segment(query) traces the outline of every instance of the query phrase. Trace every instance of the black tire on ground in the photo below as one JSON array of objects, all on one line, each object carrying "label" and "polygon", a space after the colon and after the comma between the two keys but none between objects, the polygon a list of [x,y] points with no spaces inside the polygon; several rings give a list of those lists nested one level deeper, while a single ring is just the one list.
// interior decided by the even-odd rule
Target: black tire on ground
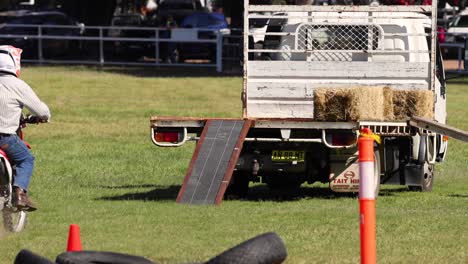
[{"label": "black tire on ground", "polygon": [[234,247],[227,250],[206,262],[205,264],[278,264],[283,262],[287,256],[287,251],[281,238],[277,234],[270,232],[259,235],[244,242]]},{"label": "black tire on ground", "polygon": [[14,264],[53,264],[55,263],[51,261],[26,249],[22,249],[17,255],[14,261]]},{"label": "black tire on ground", "polygon": [[143,257],[119,253],[99,251],[74,251],[70,252],[65,252],[57,256],[56,263],[61,264],[155,264],[155,263]]}]

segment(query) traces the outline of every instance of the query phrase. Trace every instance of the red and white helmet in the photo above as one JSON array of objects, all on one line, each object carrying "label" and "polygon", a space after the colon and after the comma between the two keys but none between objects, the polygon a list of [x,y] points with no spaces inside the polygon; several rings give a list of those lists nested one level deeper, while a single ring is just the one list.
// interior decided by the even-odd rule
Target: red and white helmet
[{"label": "red and white helmet", "polygon": [[16,75],[14,76],[19,77],[21,68],[21,65],[20,65],[22,49],[17,48],[9,45],[0,45],[0,72],[10,73]]}]

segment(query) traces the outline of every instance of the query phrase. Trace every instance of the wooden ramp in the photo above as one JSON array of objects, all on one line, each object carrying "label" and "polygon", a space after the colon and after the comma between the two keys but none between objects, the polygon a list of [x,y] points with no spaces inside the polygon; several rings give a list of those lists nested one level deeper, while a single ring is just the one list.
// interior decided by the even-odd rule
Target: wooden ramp
[{"label": "wooden ramp", "polygon": [[201,135],[193,155],[182,186],[177,197],[177,202],[185,204],[220,204],[230,180],[239,156],[246,136],[252,122],[251,120],[231,120],[213,119],[206,122],[204,129]]}]

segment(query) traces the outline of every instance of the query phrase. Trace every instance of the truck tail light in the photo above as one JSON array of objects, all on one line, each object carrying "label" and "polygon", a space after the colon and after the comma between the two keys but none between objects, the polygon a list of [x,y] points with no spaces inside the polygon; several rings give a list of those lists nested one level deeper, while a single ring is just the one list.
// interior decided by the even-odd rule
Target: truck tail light
[{"label": "truck tail light", "polygon": [[351,147],[356,145],[357,141],[357,135],[354,131],[346,130],[336,130],[332,131],[328,130],[328,131],[323,130],[322,133],[322,140],[327,147],[332,148],[346,148]]},{"label": "truck tail light", "polygon": [[154,135],[156,141],[159,142],[175,143],[179,141],[179,133],[175,132],[156,132]]},{"label": "truck tail light", "polygon": [[179,146],[185,143],[187,135],[187,132],[185,128],[152,128],[152,137],[153,143],[157,145],[158,146]]},{"label": "truck tail light", "polygon": [[343,134],[331,134],[331,139],[332,137],[331,144],[334,146],[346,146],[353,145],[356,141],[356,135],[353,133],[345,133]]}]

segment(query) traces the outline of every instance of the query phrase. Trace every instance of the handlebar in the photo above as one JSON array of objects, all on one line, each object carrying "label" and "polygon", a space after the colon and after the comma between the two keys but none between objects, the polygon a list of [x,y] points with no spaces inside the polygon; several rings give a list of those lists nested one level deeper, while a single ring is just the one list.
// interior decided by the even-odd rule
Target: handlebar
[{"label": "handlebar", "polygon": [[44,117],[37,116],[31,115],[27,115],[29,116],[22,116],[20,120],[20,125],[24,125],[23,126],[29,123],[30,124],[46,123],[48,122],[48,118]]}]

